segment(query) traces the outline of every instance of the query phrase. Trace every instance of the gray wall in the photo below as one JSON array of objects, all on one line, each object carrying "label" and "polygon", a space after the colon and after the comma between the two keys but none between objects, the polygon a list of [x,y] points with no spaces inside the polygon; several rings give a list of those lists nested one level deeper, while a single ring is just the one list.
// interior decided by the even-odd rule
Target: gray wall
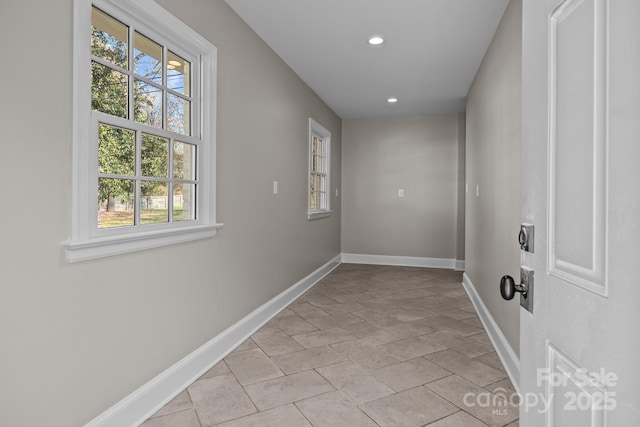
[{"label": "gray wall", "polygon": [[[458,196],[459,158],[459,114],[449,114],[437,116],[344,120],[343,125],[343,190],[342,249],[344,253],[456,259],[458,230],[459,203]],[[405,189],[405,198],[398,197],[399,188]]]},{"label": "gray wall", "polygon": [[[277,294],[340,253],[341,199],[332,199],[333,217],[307,222],[308,116],[312,117],[332,132],[332,186],[341,187],[341,120],[241,21],[223,0],[160,0],[161,4],[218,47],[218,220],[226,226],[212,239],[70,265],[65,262],[61,242],[67,238],[71,127],[71,0],[3,2],[0,8],[0,39],[16,41],[3,46],[8,65],[3,68],[3,100],[0,117],[4,161],[0,172],[3,201],[11,200],[0,211],[2,243],[0,250],[0,426],[77,426],[87,422]],[[280,195],[272,196],[272,180],[279,180]]]},{"label": "gray wall", "polygon": [[[515,298],[511,301],[504,301],[499,294],[499,282],[502,275],[509,274],[518,280],[520,260],[517,240],[521,209],[520,169],[521,137],[521,103],[522,7],[521,0],[511,0],[467,96],[466,129],[466,179],[469,191],[466,195],[466,216],[465,263],[466,273],[475,286],[480,296],[517,355],[519,350],[519,299]],[[476,197],[476,186],[479,186],[479,197]]]}]

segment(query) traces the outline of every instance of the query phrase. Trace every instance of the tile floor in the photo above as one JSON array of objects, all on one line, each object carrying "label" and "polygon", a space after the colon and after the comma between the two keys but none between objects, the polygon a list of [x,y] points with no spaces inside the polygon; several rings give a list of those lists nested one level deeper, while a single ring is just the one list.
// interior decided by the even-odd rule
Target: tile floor
[{"label": "tile floor", "polygon": [[332,427],[348,426],[511,427],[518,426],[518,410],[513,388],[461,284],[461,273],[450,270],[342,264],[142,425],[145,427],[327,426]]}]

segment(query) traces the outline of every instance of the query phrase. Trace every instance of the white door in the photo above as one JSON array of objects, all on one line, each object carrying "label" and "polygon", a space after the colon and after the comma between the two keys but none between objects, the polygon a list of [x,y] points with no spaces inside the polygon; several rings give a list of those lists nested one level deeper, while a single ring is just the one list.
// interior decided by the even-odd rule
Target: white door
[{"label": "white door", "polygon": [[522,253],[522,264],[534,270],[533,314],[521,309],[520,380],[522,399],[520,425],[526,427],[556,426],[561,427],[640,427],[640,57],[640,0],[523,0],[523,222],[535,224],[534,254]]}]

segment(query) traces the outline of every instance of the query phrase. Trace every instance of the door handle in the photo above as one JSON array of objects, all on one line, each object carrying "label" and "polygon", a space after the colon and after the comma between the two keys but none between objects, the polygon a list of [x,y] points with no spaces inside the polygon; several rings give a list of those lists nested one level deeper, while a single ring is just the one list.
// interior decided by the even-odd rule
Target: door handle
[{"label": "door handle", "polygon": [[526,298],[529,290],[527,284],[525,283],[516,284],[513,278],[508,275],[502,277],[500,284],[500,292],[502,297],[506,300],[510,300],[514,298],[516,292],[521,293],[524,298]]},{"label": "door handle", "polygon": [[501,296],[506,300],[512,300],[517,292],[521,294],[520,301],[520,305],[533,314],[533,310],[534,271],[526,267],[521,267],[520,271],[521,275],[520,279],[521,283],[516,284],[514,279],[508,275],[502,276],[500,283],[500,290]]}]

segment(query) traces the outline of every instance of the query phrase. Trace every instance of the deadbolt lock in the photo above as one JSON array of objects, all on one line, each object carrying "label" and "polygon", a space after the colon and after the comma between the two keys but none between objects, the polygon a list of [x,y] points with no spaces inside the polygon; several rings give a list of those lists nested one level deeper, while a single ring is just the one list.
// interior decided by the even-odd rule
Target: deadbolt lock
[{"label": "deadbolt lock", "polygon": [[522,223],[520,229],[518,236],[518,240],[520,245],[520,248],[526,252],[533,253],[534,251],[534,225],[532,224]]}]

